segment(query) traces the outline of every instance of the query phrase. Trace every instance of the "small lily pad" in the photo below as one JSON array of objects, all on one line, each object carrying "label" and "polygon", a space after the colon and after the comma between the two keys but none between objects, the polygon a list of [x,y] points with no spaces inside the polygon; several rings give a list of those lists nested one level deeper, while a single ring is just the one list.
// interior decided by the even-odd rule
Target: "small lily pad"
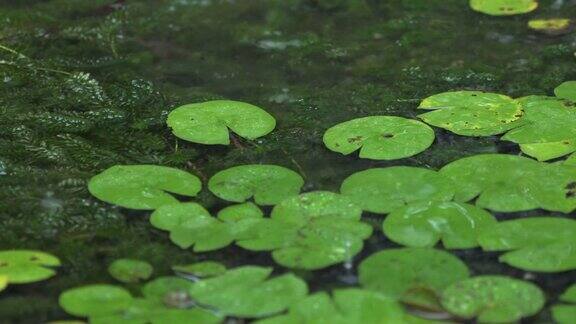
[{"label": "small lily pad", "polygon": [[348,260],[361,251],[364,239],[368,238],[372,232],[371,226],[360,222],[362,210],[346,197],[335,193],[321,191],[308,193],[286,199],[272,209],[271,218],[264,218],[241,234],[236,244],[246,249],[257,251],[273,251],[272,255],[275,261],[286,267],[311,270],[323,268],[334,264]]},{"label": "small lily pad", "polygon": [[225,266],[219,262],[211,261],[205,261],[186,265],[176,265],[172,267],[173,271],[197,278],[204,278],[216,276],[224,274],[227,270]]},{"label": "small lily pad", "polygon": [[568,33],[572,30],[573,25],[571,19],[561,18],[552,18],[550,19],[533,19],[528,22],[528,27],[533,30],[538,32],[552,36],[561,35]]},{"label": "small lily pad", "polygon": [[440,309],[438,298],[442,292],[447,286],[465,279],[469,276],[468,268],[461,260],[446,251],[426,248],[400,248],[398,249],[388,249],[374,254],[362,261],[359,267],[359,280],[362,287],[375,291],[391,298],[422,307],[433,309]]},{"label": "small lily pad", "polygon": [[59,300],[60,305],[66,312],[77,316],[88,317],[107,314],[126,309],[131,303],[133,298],[129,292],[123,288],[111,285],[97,284],[99,285],[90,285],[82,287],[70,289],[61,294]]},{"label": "small lily pad", "polygon": [[479,236],[479,242],[484,251],[510,251],[500,256],[500,261],[524,270],[544,272],[556,272],[576,269],[576,226],[576,221],[571,219],[554,217],[533,217],[500,222],[482,231]]},{"label": "small lily pad", "polygon": [[308,294],[307,284],[301,279],[292,274],[286,274],[270,278],[269,277],[273,269],[253,266],[245,266],[230,270],[220,276],[198,281],[189,290],[191,297],[201,305],[208,306],[225,315],[240,317],[258,318],[272,315],[282,312]]},{"label": "small lily pad", "polygon": [[482,209],[469,204],[453,202],[417,202],[395,210],[387,216],[383,224],[383,230],[386,236],[396,243],[412,247],[432,247],[442,240],[443,246],[449,249],[464,249],[478,246],[477,235],[484,229],[496,223],[496,219],[489,213]]},{"label": "small lily pad", "polygon": [[[187,295],[189,290],[192,286],[193,282],[185,279],[171,276],[166,276],[157,278],[145,284],[142,289],[142,293],[147,299],[159,301],[163,302],[169,299],[173,296]],[[170,304],[174,305],[174,300]]]},{"label": "small lily pad", "polygon": [[202,252],[216,250],[227,246],[235,240],[239,233],[256,220],[264,216],[258,207],[252,203],[248,203],[238,206],[228,207],[219,213],[218,218],[212,217],[209,212],[200,205],[196,203],[180,203],[178,204],[164,205],[153,212],[150,219],[151,224],[155,227],[170,232],[170,239],[181,248],[188,248],[193,245],[196,252]]},{"label": "small lily pad", "polygon": [[535,0],[470,0],[470,7],[474,10],[488,15],[497,16],[503,16],[523,14],[531,12],[535,10],[538,6],[538,2]]},{"label": "small lily pad", "polygon": [[422,120],[428,124],[448,130],[459,135],[470,136],[489,136],[503,133],[518,126],[522,123],[521,118],[523,115],[522,107],[519,102],[507,96],[503,95],[478,91],[457,91],[453,92],[447,92],[434,95],[423,100],[418,108],[434,111],[419,115]]},{"label": "small lily pad", "polygon": [[405,320],[406,314],[402,306],[396,301],[376,292],[358,289],[340,289],[333,292],[332,299],[329,294],[322,292],[310,295],[291,306],[287,314],[267,319],[257,322],[259,324],[275,324],[308,323],[351,324],[380,323],[411,323]]},{"label": "small lily pad", "polygon": [[200,103],[188,104],[175,109],[168,114],[167,124],[171,128],[174,135],[182,139],[193,142],[203,144],[215,144],[228,145],[230,142],[229,133],[229,129],[241,137],[252,140],[263,136],[269,133],[275,128],[276,122],[274,118],[264,110],[256,106],[246,103],[236,101],[222,100],[216,100]]},{"label": "small lily pad", "polygon": [[555,88],[554,92],[557,97],[563,99],[569,100],[573,102],[576,102],[576,81],[567,81]]},{"label": "small lily pad", "polygon": [[0,291],[3,291],[8,285],[8,276],[4,275],[0,275]]},{"label": "small lily pad", "polygon": [[518,321],[522,318],[534,315],[540,311],[544,305],[545,299],[543,292],[535,285],[529,282],[502,276],[479,276],[454,283],[442,293],[442,305],[451,313],[465,319],[478,318],[478,322],[485,323],[510,323]]},{"label": "small lily pad", "polygon": [[370,169],[358,172],[345,179],[341,186],[340,192],[349,198],[364,210],[376,213],[385,214],[410,203],[420,201],[447,201],[451,200],[454,194],[453,184],[451,180],[444,177],[432,170],[412,167],[399,166],[395,167]]},{"label": "small lily pad", "polygon": [[152,275],[153,267],[148,263],[143,261],[131,259],[117,259],[109,266],[108,271],[112,277],[119,281],[126,283],[130,283],[137,282],[148,279]]},{"label": "small lily pad", "polygon": [[300,175],[289,169],[280,166],[272,165],[244,165],[234,167],[218,172],[209,180],[208,187],[210,191],[220,198],[228,201],[239,202],[244,202],[252,197],[257,204],[262,205],[274,205],[288,197],[298,195],[302,186],[304,185],[304,181]]},{"label": "small lily pad", "polygon": [[60,266],[60,260],[56,257],[47,253],[38,251],[22,250],[7,250],[5,251],[0,251],[0,276],[6,277],[9,284],[22,284],[35,282],[44,280],[54,276],[57,273],[51,268]]},{"label": "small lily pad", "polygon": [[433,143],[435,137],[434,132],[430,127],[423,123],[415,120],[400,117],[388,116],[371,116],[347,121],[332,127],[326,131],[323,138],[325,145],[331,150],[346,155],[350,154],[360,149],[360,158],[365,158],[377,160],[390,160],[399,159],[412,156],[423,151]]},{"label": "small lily pad", "polygon": [[202,184],[196,176],[181,170],[167,167],[152,165],[118,165],[112,167],[93,177],[88,184],[88,188],[91,194],[101,200],[127,208],[148,210],[157,208],[163,205],[177,203],[177,199],[169,193],[192,197],[196,196],[201,189]]},{"label": "small lily pad", "polygon": [[554,319],[560,324],[572,324],[576,316],[576,284],[572,284],[560,297],[560,301],[568,304],[557,304],[552,307],[552,314]]}]

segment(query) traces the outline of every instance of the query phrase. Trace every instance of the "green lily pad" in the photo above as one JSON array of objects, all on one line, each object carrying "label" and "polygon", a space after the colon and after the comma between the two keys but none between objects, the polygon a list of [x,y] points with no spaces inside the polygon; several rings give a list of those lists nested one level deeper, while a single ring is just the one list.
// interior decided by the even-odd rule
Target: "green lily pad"
[{"label": "green lily pad", "polygon": [[47,253],[38,251],[24,250],[7,250],[5,251],[0,251],[0,276],[7,277],[8,284],[22,284],[40,281],[53,277],[56,273],[51,267],[56,267],[60,266],[60,260],[56,257]]},{"label": "green lily pad", "polygon": [[496,223],[496,219],[489,213],[480,208],[467,204],[455,202],[417,202],[397,209],[387,216],[383,224],[383,231],[388,238],[399,244],[412,247],[432,247],[442,240],[443,246],[449,249],[464,249],[478,246],[477,237],[482,230]]},{"label": "green lily pad", "polygon": [[216,276],[224,274],[227,270],[225,266],[219,262],[211,261],[205,261],[186,265],[176,265],[172,267],[173,271],[198,278],[204,278]]},{"label": "green lily pad", "polygon": [[522,107],[519,102],[509,97],[503,95],[478,91],[457,91],[453,92],[447,92],[434,95],[423,100],[418,108],[434,111],[419,115],[422,120],[428,124],[448,130],[459,135],[470,136],[486,136],[500,134],[520,125],[523,114]]},{"label": "green lily pad", "polygon": [[170,193],[193,197],[200,191],[202,185],[200,181],[196,176],[181,170],[167,167],[151,165],[118,165],[112,167],[93,177],[88,184],[88,188],[91,194],[101,200],[127,208],[148,210],[157,208],[163,205],[177,203],[178,201],[175,197],[169,194]]},{"label": "green lily pad", "polygon": [[274,118],[269,113],[258,107],[247,103],[225,100],[217,100],[200,103],[189,104],[176,108],[168,114],[167,124],[171,128],[174,135],[182,139],[193,142],[203,144],[215,144],[228,145],[230,142],[229,129],[241,137],[252,140],[263,136],[269,133],[275,128],[276,122]]},{"label": "green lily pad", "polygon": [[129,292],[123,288],[111,285],[98,284],[96,285],[90,285],[82,287],[70,289],[61,294],[59,298],[59,304],[65,311],[73,315],[87,317],[108,314],[126,309],[131,303],[133,298]]},{"label": "green lily pad", "polygon": [[522,105],[525,113],[524,124],[517,128],[509,131],[502,139],[514,142],[519,144],[523,152],[542,161],[553,159],[569,154],[576,151],[576,130],[573,126],[576,122],[576,111],[568,101],[552,97],[536,96],[529,96],[517,99]]},{"label": "green lily pad", "polygon": [[402,306],[396,301],[378,293],[370,291],[358,289],[340,289],[333,292],[332,299],[329,294],[322,292],[310,295],[291,306],[287,314],[263,320],[256,322],[259,324],[279,324],[302,323],[358,324],[373,323],[410,323],[405,320],[406,314]]},{"label": "green lily pad", "polygon": [[397,249],[388,249],[374,254],[362,261],[359,267],[359,281],[362,287],[378,292],[390,298],[411,304],[432,309],[440,309],[438,299],[443,290],[448,286],[454,283],[468,278],[469,274],[467,266],[458,258],[447,252],[440,250],[425,248],[399,248]]},{"label": "green lily pad", "polygon": [[112,277],[119,281],[126,283],[139,282],[139,281],[148,279],[152,275],[153,271],[153,267],[148,263],[143,261],[131,259],[117,259],[108,267],[108,271]]},{"label": "green lily pad", "polygon": [[142,293],[147,299],[159,301],[164,302],[170,298],[173,293],[177,296],[181,294],[187,295],[189,293],[189,289],[193,286],[193,282],[185,279],[171,276],[166,276],[157,278],[145,284],[142,289]]},{"label": "green lily pad", "polygon": [[538,2],[535,0],[470,0],[470,7],[474,10],[488,15],[497,16],[503,16],[523,14],[531,12],[538,8]]},{"label": "green lily pad", "polygon": [[341,123],[328,129],[324,135],[323,140],[328,149],[346,155],[350,154],[360,149],[360,158],[365,158],[377,160],[393,160],[413,156],[427,149],[433,142],[435,137],[434,132],[430,127],[423,123],[415,120],[400,117],[388,116],[371,116],[356,119]]},{"label": "green lily pad", "polygon": [[234,167],[218,172],[209,180],[208,187],[210,191],[220,198],[228,201],[239,202],[244,202],[252,197],[257,204],[262,205],[274,205],[288,197],[298,195],[304,182],[301,176],[292,170],[280,166],[272,165],[244,165]]},{"label": "green lily pad", "polygon": [[212,217],[209,212],[200,205],[196,203],[180,203],[178,204],[164,205],[153,212],[150,219],[151,224],[155,227],[170,232],[170,239],[177,245],[182,248],[188,248],[194,244],[194,251],[199,252],[211,251],[225,247],[232,243],[241,232],[257,220],[264,216],[257,206],[251,203],[247,203],[239,206],[228,207],[219,213],[218,218]]},{"label": "green lily pad", "polygon": [[571,101],[576,102],[576,81],[567,81],[555,88],[554,92],[557,97],[562,99],[566,99]]},{"label": "green lily pad", "polygon": [[522,318],[534,315],[542,309],[545,299],[543,292],[535,285],[529,282],[503,276],[479,276],[458,282],[453,284],[444,291],[442,297],[442,304],[446,310],[455,315],[465,319],[478,318],[478,322],[485,323],[510,323],[518,321]]},{"label": "green lily pad", "polygon": [[370,225],[360,222],[362,210],[346,197],[335,193],[321,191],[308,193],[293,197],[283,201],[272,209],[271,218],[264,218],[240,235],[236,244],[246,249],[257,251],[273,251],[272,256],[276,262],[286,267],[312,270],[322,268],[348,260],[361,251],[363,247],[363,240],[369,237],[373,231]]},{"label": "green lily pad", "polygon": [[553,18],[549,19],[533,19],[528,22],[528,27],[533,30],[541,33],[554,36],[558,35],[562,35],[568,33],[573,29],[573,25],[571,19],[561,18]]},{"label": "green lily pad", "polygon": [[413,202],[422,201],[450,201],[454,195],[453,182],[432,170],[412,167],[398,166],[397,167],[379,168],[370,169],[358,172],[345,179],[341,186],[341,193],[351,198],[353,202],[367,211],[384,214],[391,212],[396,209]]},{"label": "green lily pad", "polygon": [[576,166],[576,153],[573,154],[567,159],[566,160],[564,163],[566,165]]},{"label": "green lily pad", "polygon": [[554,217],[533,217],[500,222],[482,231],[479,236],[480,246],[486,251],[510,251],[500,256],[500,261],[524,270],[543,272],[556,272],[576,269],[576,226],[576,221],[571,219]]},{"label": "green lily pad", "polygon": [[554,319],[560,324],[572,324],[576,316],[576,284],[572,284],[560,297],[560,301],[570,304],[557,304],[552,307],[552,314]]},{"label": "green lily pad", "polygon": [[0,275],[0,291],[3,291],[8,285],[8,276],[4,275]]},{"label": "green lily pad", "polygon": [[223,314],[238,317],[259,318],[276,314],[285,310],[297,301],[305,297],[308,293],[307,285],[304,281],[292,274],[285,274],[269,279],[272,269],[253,266],[245,266],[230,270],[220,276],[199,281],[192,286],[189,291],[193,299],[200,304],[211,307]]},{"label": "green lily pad", "polygon": [[476,202],[477,206],[500,212],[511,212],[529,210],[539,208],[554,211],[570,212],[576,208],[576,199],[570,196],[570,186],[576,179],[575,169],[542,163],[530,159],[512,155],[498,154],[482,154],[461,159],[448,164],[440,170],[440,174],[450,179],[457,184],[455,200],[462,202],[469,201],[477,197]]}]

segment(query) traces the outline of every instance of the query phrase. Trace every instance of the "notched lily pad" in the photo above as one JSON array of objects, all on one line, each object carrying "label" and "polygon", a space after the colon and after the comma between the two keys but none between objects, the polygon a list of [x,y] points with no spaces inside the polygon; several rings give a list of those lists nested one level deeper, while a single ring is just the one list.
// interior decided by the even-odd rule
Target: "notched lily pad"
[{"label": "notched lily pad", "polygon": [[576,102],[576,81],[567,81],[555,88],[554,92],[557,97],[563,99],[569,100],[573,102]]},{"label": "notched lily pad", "polygon": [[112,277],[119,281],[126,283],[130,283],[137,282],[148,279],[152,275],[153,271],[153,267],[148,263],[144,261],[131,259],[118,259],[111,263],[109,267],[108,266],[108,271]]},{"label": "notched lily pad", "polygon": [[353,324],[378,323],[412,323],[406,320],[407,315],[401,305],[393,299],[388,298],[378,293],[370,291],[358,289],[341,289],[333,291],[332,299],[328,293],[322,292],[310,295],[291,306],[287,314],[256,322],[259,324],[275,324],[308,323]]},{"label": "notched lily pad", "polygon": [[22,284],[35,282],[44,280],[54,276],[57,273],[51,268],[60,266],[60,260],[56,257],[47,253],[38,251],[24,250],[7,250],[5,251],[0,251],[0,276],[6,278],[8,284]]},{"label": "notched lily pad", "polygon": [[252,197],[258,205],[274,205],[288,197],[297,195],[304,184],[303,178],[297,173],[289,169],[280,166],[272,165],[241,165],[224,170],[217,173],[209,180],[208,187],[210,191],[220,198],[226,200],[236,202],[244,202]]},{"label": "notched lily pad", "polygon": [[349,198],[364,210],[376,213],[386,214],[413,202],[422,201],[448,201],[452,199],[454,192],[452,181],[431,170],[413,167],[397,166],[399,167],[379,168],[374,168],[358,172],[345,179],[341,186],[340,192]]},{"label": "notched lily pad", "polygon": [[567,304],[557,304],[552,307],[552,314],[554,319],[560,324],[572,324],[572,323],[576,317],[576,284],[572,284],[560,297],[560,301]]},{"label": "notched lily pad", "polygon": [[91,285],[70,289],[61,294],[59,300],[60,306],[67,312],[73,315],[84,317],[88,317],[111,313],[123,310],[129,306],[133,299],[130,293],[123,288],[111,285],[98,284],[96,285]]},{"label": "notched lily pad", "polygon": [[348,260],[361,251],[364,239],[368,238],[372,232],[371,226],[360,222],[362,210],[346,197],[335,193],[327,192],[312,192],[286,199],[274,208],[270,218],[263,218],[240,235],[236,244],[246,249],[258,251],[273,251],[272,256],[276,262],[286,267],[312,270],[322,268]]},{"label": "notched lily pad", "polygon": [[269,133],[275,128],[276,122],[274,118],[268,113],[259,107],[246,103],[236,101],[222,100],[218,100],[200,103],[188,104],[177,108],[170,112],[168,116],[167,123],[172,130],[174,135],[185,140],[202,144],[217,144],[228,145],[230,142],[228,128],[241,137],[248,139],[255,139],[263,136]]},{"label": "notched lily pad", "polygon": [[423,151],[433,143],[435,137],[434,132],[430,127],[423,123],[418,121],[400,117],[388,116],[371,116],[362,118],[355,119],[339,124],[328,129],[324,135],[323,140],[328,149],[346,155],[350,154],[360,149],[360,158],[365,158],[377,160],[390,160],[399,159],[415,155]]},{"label": "notched lily pad", "polygon": [[170,232],[170,239],[181,248],[187,248],[194,246],[194,252],[204,252],[219,249],[227,246],[233,242],[239,234],[256,221],[264,216],[258,207],[252,203],[247,203],[240,205],[229,207],[223,210],[218,214],[218,218],[212,217],[209,212],[200,205],[196,203],[180,203],[178,204],[164,205],[153,212],[150,219],[151,224],[155,227]]},{"label": "notched lily pad", "polygon": [[474,10],[488,15],[497,16],[503,16],[523,14],[531,12],[535,10],[538,6],[538,2],[535,0],[470,0],[470,7]]},{"label": "notched lily pad", "polygon": [[383,230],[386,236],[396,243],[412,247],[433,247],[441,240],[445,248],[452,249],[466,249],[478,246],[477,237],[482,230],[496,223],[496,219],[487,211],[469,204],[454,202],[417,202],[395,210],[387,216],[383,224]]},{"label": "notched lily pad", "polygon": [[479,276],[452,284],[442,293],[442,305],[451,313],[465,319],[478,318],[478,322],[485,323],[510,323],[518,321],[522,318],[534,315],[540,311],[544,305],[545,299],[543,292],[535,285],[529,282],[503,276]]},{"label": "notched lily pad", "polygon": [[398,249],[388,249],[374,254],[362,261],[359,267],[359,279],[361,286],[367,289],[379,292],[388,297],[410,304],[436,310],[441,309],[438,300],[439,296],[446,287],[469,277],[468,267],[458,258],[447,252],[440,250],[425,248],[400,248]]},{"label": "notched lily pad", "polygon": [[543,272],[556,272],[576,269],[576,225],[576,221],[571,219],[555,217],[533,217],[500,222],[482,231],[479,236],[479,242],[484,251],[510,251],[500,256],[500,261],[523,270]]},{"label": "notched lily pad", "polygon": [[200,180],[196,176],[184,171],[167,167],[152,165],[118,165],[107,169],[101,173],[91,178],[88,186],[89,192],[97,198],[106,202],[128,208],[148,210],[157,208],[163,205],[176,203],[179,201],[169,193],[192,197],[196,196],[201,189],[202,185]]},{"label": "notched lily pad", "polygon": [[457,91],[453,92],[447,92],[434,95],[423,100],[418,109],[434,110],[418,116],[428,124],[448,130],[459,135],[470,136],[486,136],[499,134],[519,126],[523,113],[520,103],[510,97],[503,95],[478,91]]},{"label": "notched lily pad", "polygon": [[552,18],[548,19],[533,19],[528,22],[528,27],[533,30],[544,34],[554,36],[566,34],[573,30],[573,24],[571,19],[561,18]]},{"label": "notched lily pad", "polygon": [[188,290],[193,299],[201,305],[208,306],[225,315],[240,317],[258,318],[272,315],[282,312],[308,294],[307,284],[301,279],[292,274],[286,274],[270,278],[269,277],[273,269],[253,266],[245,266],[230,270],[220,276],[199,281]]}]

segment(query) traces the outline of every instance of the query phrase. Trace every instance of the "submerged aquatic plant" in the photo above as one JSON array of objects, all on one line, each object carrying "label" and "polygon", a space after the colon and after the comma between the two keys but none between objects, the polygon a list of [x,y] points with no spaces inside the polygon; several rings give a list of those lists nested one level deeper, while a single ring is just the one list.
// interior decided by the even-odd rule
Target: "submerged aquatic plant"
[{"label": "submerged aquatic plant", "polygon": [[272,165],[240,165],[219,172],[210,178],[208,185],[209,190],[221,199],[234,202],[244,202],[252,197],[258,205],[275,205],[286,198],[297,195],[304,184],[303,178],[297,173],[289,169],[280,166]]},{"label": "submerged aquatic plant", "polygon": [[148,210],[157,208],[163,205],[175,203],[179,201],[169,193],[192,197],[196,196],[201,189],[202,185],[200,180],[195,176],[187,172],[173,168],[153,165],[118,165],[109,168],[97,175],[91,178],[88,186],[89,192],[97,198],[106,202],[119,205],[127,208]]},{"label": "submerged aquatic plant", "polygon": [[480,233],[479,240],[480,246],[486,251],[509,251],[499,257],[500,261],[521,269],[542,272],[556,272],[572,270],[576,269],[576,224],[575,220],[565,218],[549,217],[532,217],[501,222],[487,228]]},{"label": "submerged aquatic plant", "polygon": [[423,123],[415,120],[400,117],[390,116],[371,116],[351,120],[339,124],[328,129],[324,135],[323,140],[325,144],[330,150],[346,155],[350,154],[360,149],[359,158],[364,158],[378,160],[390,160],[399,159],[412,156],[426,150],[433,142],[435,137],[434,132],[430,127]]},{"label": "submerged aquatic plant", "polygon": [[465,263],[448,252],[440,250],[427,248],[399,248],[395,249],[387,249],[373,254],[361,262],[359,266],[359,284],[366,289],[378,292],[390,298],[410,304],[434,310],[440,310],[439,297],[445,288],[454,283],[462,281],[469,277],[469,271]]},{"label": "submerged aquatic plant", "polygon": [[441,301],[446,310],[453,314],[465,319],[477,318],[480,323],[508,323],[515,322],[524,317],[532,316],[540,311],[544,305],[545,299],[543,292],[533,283],[503,276],[478,276],[454,283],[444,290]]},{"label": "submerged aquatic plant", "polygon": [[228,145],[230,141],[229,129],[241,137],[248,139],[255,139],[263,136],[269,133],[275,128],[276,122],[272,116],[262,109],[256,106],[246,103],[236,101],[222,100],[218,100],[201,103],[189,104],[177,108],[170,112],[168,116],[167,123],[177,137],[193,142],[203,144],[215,144]]},{"label": "submerged aquatic plant", "polygon": [[571,324],[576,317],[576,284],[572,284],[560,297],[559,300],[566,304],[557,304],[552,307],[552,314],[554,319],[560,324]]},{"label": "submerged aquatic plant", "polygon": [[57,267],[61,265],[60,260],[56,257],[50,254],[41,251],[23,250],[6,250],[0,252],[0,287],[5,288],[7,284],[22,284],[40,281],[53,277],[56,273],[52,268]]}]

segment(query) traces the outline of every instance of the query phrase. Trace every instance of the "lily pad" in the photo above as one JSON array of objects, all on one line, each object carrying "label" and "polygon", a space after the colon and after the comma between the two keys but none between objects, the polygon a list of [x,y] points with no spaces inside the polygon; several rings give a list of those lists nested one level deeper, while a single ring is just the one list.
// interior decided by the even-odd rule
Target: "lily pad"
[{"label": "lily pad", "polygon": [[562,99],[566,99],[572,101],[572,102],[576,102],[576,81],[567,81],[555,88],[554,92],[557,97]]},{"label": "lily pad", "polygon": [[552,36],[561,35],[568,33],[572,30],[573,25],[571,19],[561,18],[552,18],[550,19],[533,19],[528,22],[528,27],[533,30],[538,32]]},{"label": "lily pad", "polygon": [[225,247],[232,243],[240,233],[257,220],[264,216],[258,207],[252,203],[248,203],[238,206],[228,207],[219,213],[218,218],[212,217],[209,212],[200,205],[196,203],[180,203],[178,204],[164,205],[153,212],[150,219],[151,224],[155,227],[170,232],[170,239],[181,248],[188,248],[194,245],[194,252],[200,252],[211,251]]},{"label": "lily pad", "polygon": [[305,282],[292,274],[285,274],[269,279],[272,269],[253,266],[245,266],[230,270],[220,276],[199,281],[192,286],[189,291],[192,298],[200,304],[216,309],[220,313],[231,316],[241,317],[258,318],[272,315],[282,312],[309,293]]},{"label": "lily pad", "polygon": [[415,120],[400,117],[388,116],[371,116],[347,121],[332,127],[325,132],[323,140],[328,149],[346,155],[350,154],[360,149],[360,158],[365,158],[377,160],[394,160],[412,156],[423,151],[433,143],[435,137],[434,132],[430,127],[423,123]]},{"label": "lily pad", "polygon": [[509,131],[502,139],[514,142],[519,144],[523,152],[542,161],[553,159],[569,154],[576,151],[576,130],[573,126],[576,122],[576,111],[568,101],[552,97],[536,96],[529,96],[517,99],[522,105],[525,113],[524,124],[517,128]]},{"label": "lily pad", "polygon": [[8,285],[8,276],[4,275],[0,275],[0,291],[4,290]]},{"label": "lily pad", "polygon": [[102,315],[124,310],[132,303],[133,298],[129,292],[123,288],[111,285],[98,284],[96,285],[90,285],[82,287],[70,289],[61,294],[59,300],[60,306],[67,312],[73,315],[87,317]]},{"label": "lily pad", "polygon": [[239,202],[244,202],[252,197],[257,204],[262,205],[274,205],[288,197],[298,195],[302,186],[304,185],[304,181],[300,175],[289,169],[280,166],[272,165],[244,165],[234,167],[218,172],[209,180],[208,187],[210,191],[220,198],[228,201]]},{"label": "lily pad", "polygon": [[576,225],[576,221],[571,219],[554,217],[532,217],[501,222],[480,232],[479,242],[484,251],[510,251],[500,256],[500,261],[524,270],[543,272],[556,272],[576,269]]},{"label": "lily pad", "polygon": [[440,174],[450,179],[457,184],[455,201],[466,202],[476,198],[476,206],[500,212],[511,212],[529,210],[539,208],[555,211],[569,212],[576,208],[576,200],[570,196],[570,184],[576,181],[576,174],[574,170],[567,167],[540,163],[531,159],[512,155],[498,154],[482,154],[461,159],[448,164],[440,170]]},{"label": "lily pad", "polygon": [[461,260],[449,253],[441,250],[425,248],[400,248],[396,249],[388,249],[374,254],[362,261],[359,267],[359,280],[362,287],[378,292],[390,298],[411,304],[432,309],[440,309],[438,301],[439,296],[446,287],[469,277],[469,272],[467,267]]},{"label": "lily pad", "polygon": [[518,321],[522,318],[534,315],[542,309],[545,299],[543,292],[535,285],[529,282],[503,276],[479,276],[458,282],[453,284],[444,291],[442,297],[442,305],[451,313],[465,319],[478,318],[478,322],[485,323],[510,323]]},{"label": "lily pad", "polygon": [[560,297],[560,301],[568,304],[557,304],[552,307],[552,314],[554,319],[560,324],[572,324],[572,323],[576,317],[576,284],[572,284]]},{"label": "lily pad", "polygon": [[178,273],[195,278],[204,278],[216,276],[224,274],[227,270],[225,266],[219,262],[211,261],[205,261],[186,265],[176,265],[172,267],[172,270]]},{"label": "lily pad", "polygon": [[470,0],[470,7],[474,10],[488,15],[497,16],[503,16],[523,14],[531,12],[538,8],[538,2],[535,0]]},{"label": "lily pad", "polygon": [[0,251],[0,277],[6,277],[8,284],[22,284],[35,282],[44,280],[54,276],[57,273],[51,268],[60,266],[60,260],[56,257],[47,253],[38,251],[24,250],[8,250],[4,251]]},{"label": "lily pad", "polygon": [[[156,278],[145,284],[142,290],[142,294],[148,299],[163,302],[168,302],[173,305],[179,301],[177,298],[182,295],[184,296],[188,295],[189,289],[193,286],[193,282],[181,278],[170,276]],[[168,301],[175,296],[177,297],[176,300]],[[181,305],[179,307],[183,308],[187,305]],[[190,300],[189,295],[188,298],[183,298]]]},{"label": "lily pad", "polygon": [[454,202],[417,202],[395,210],[387,216],[383,224],[383,231],[388,238],[397,243],[412,247],[432,247],[442,240],[443,246],[449,249],[466,249],[478,246],[477,237],[482,230],[496,223],[496,219],[489,213],[482,209],[469,204]]},{"label": "lily pad", "polygon": [[175,203],[179,201],[169,193],[192,197],[196,196],[201,189],[202,184],[196,176],[181,170],[167,167],[152,165],[118,165],[112,167],[93,177],[88,184],[88,188],[91,194],[101,200],[127,208],[148,210],[157,208],[163,205]]},{"label": "lily pad", "polygon": [[349,198],[364,210],[376,213],[386,214],[391,212],[396,209],[408,204],[419,201],[448,201],[452,199],[454,192],[452,181],[431,170],[413,167],[397,166],[398,167],[378,168],[370,169],[358,172],[345,179],[341,186],[341,193]]},{"label": "lily pad", "polygon": [[272,256],[277,263],[287,267],[311,270],[323,268],[334,264],[348,260],[361,251],[364,239],[368,238],[373,231],[370,225],[360,222],[362,210],[346,197],[335,193],[327,192],[312,192],[289,198],[275,206],[271,214],[271,218],[264,218],[240,235],[236,244],[246,249],[257,251],[273,251]]},{"label": "lily pad", "polygon": [[138,282],[147,279],[151,276],[153,271],[153,267],[148,263],[144,261],[137,260],[131,259],[117,259],[109,266],[108,271],[112,277],[119,281],[126,283]]},{"label": "lily pad", "polygon": [[287,314],[259,321],[258,324],[279,324],[302,323],[358,324],[373,323],[410,323],[404,320],[407,316],[402,306],[396,301],[375,292],[358,289],[340,289],[333,292],[332,299],[329,294],[322,292],[310,295],[291,306]]},{"label": "lily pad", "polygon": [[523,115],[522,107],[519,102],[507,96],[503,95],[478,91],[457,91],[453,92],[447,92],[434,95],[423,100],[418,108],[434,111],[419,115],[422,120],[428,124],[448,130],[459,135],[470,136],[486,136],[500,134],[519,126],[522,122],[521,119]]},{"label": "lily pad", "polygon": [[269,133],[275,128],[276,122],[274,118],[264,110],[256,106],[246,103],[236,101],[222,100],[217,100],[200,103],[188,104],[175,109],[168,114],[167,124],[171,128],[174,135],[182,139],[193,142],[203,144],[215,144],[228,145],[230,142],[229,129],[241,137],[252,140],[263,136]]}]

